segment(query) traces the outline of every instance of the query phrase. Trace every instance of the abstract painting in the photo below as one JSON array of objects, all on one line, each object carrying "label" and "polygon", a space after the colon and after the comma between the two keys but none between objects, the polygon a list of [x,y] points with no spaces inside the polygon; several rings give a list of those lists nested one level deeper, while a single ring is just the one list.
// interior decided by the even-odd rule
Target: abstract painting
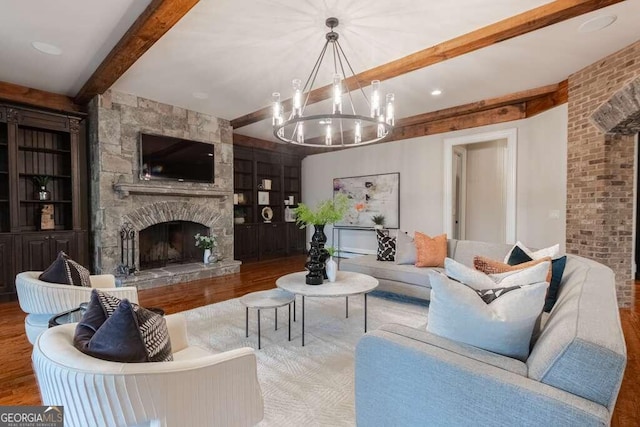
[{"label": "abstract painting", "polygon": [[339,178],[334,178],[333,183],[334,197],[339,194],[345,194],[349,199],[349,208],[342,221],[335,223],[335,227],[373,228],[372,217],[378,215],[385,216],[384,227],[391,229],[399,229],[399,197],[400,173],[394,173],[384,174]]}]

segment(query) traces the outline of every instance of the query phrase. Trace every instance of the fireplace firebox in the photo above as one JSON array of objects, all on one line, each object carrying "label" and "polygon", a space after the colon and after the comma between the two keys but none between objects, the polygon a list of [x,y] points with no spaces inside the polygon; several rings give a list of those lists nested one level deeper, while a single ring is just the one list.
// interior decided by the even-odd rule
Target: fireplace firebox
[{"label": "fireplace firebox", "polygon": [[140,270],[163,267],[169,264],[176,264],[202,261],[202,249],[195,247],[194,235],[198,233],[203,234],[208,234],[209,229],[205,226],[198,223],[187,221],[172,221],[156,224],[145,229],[139,231],[139,238]]}]

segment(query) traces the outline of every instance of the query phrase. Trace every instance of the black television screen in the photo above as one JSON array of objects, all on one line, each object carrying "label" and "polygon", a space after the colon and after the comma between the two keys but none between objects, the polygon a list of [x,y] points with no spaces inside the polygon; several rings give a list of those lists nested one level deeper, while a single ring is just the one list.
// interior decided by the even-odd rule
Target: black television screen
[{"label": "black television screen", "polygon": [[214,145],[172,137],[153,135],[141,133],[140,142],[140,157],[141,161],[140,176],[141,180],[158,179],[214,183]]}]

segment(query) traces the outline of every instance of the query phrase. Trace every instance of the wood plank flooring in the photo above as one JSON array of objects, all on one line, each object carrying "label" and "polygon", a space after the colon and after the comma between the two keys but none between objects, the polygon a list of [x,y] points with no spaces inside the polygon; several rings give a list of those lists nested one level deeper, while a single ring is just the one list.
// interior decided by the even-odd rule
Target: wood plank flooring
[{"label": "wood plank flooring", "polygon": [[[139,296],[142,306],[163,307],[167,314],[178,312],[238,297],[250,292],[273,288],[278,277],[291,272],[302,270],[305,260],[303,255],[261,262],[243,264],[240,273],[232,275],[166,287],[140,291]],[[17,302],[0,303],[0,405],[40,405],[40,397],[32,370],[30,357],[32,348],[26,338],[24,331],[24,315]],[[620,309],[622,324],[628,349],[628,363],[612,422],[612,426],[640,426],[640,282],[636,282],[636,304],[634,310]]]}]

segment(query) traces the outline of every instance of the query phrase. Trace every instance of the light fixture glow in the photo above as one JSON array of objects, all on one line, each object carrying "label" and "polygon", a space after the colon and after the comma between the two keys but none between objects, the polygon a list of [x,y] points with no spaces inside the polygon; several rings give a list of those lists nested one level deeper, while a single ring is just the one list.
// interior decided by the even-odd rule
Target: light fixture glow
[{"label": "light fixture glow", "polygon": [[47,43],[35,41],[34,40],[31,44],[33,48],[37,50],[42,53],[55,56],[58,56],[62,54],[62,50],[58,47],[54,45]]},{"label": "light fixture glow", "polygon": [[[394,94],[387,94],[385,98],[380,89],[380,80],[371,81],[371,92],[368,98],[338,40],[339,36],[333,29],[338,26],[338,18],[328,18],[325,23],[331,30],[325,35],[326,41],[309,76],[303,85],[299,78],[292,81],[293,95],[291,99],[281,103],[279,94],[274,100],[272,121],[274,136],[280,141],[297,145],[332,148],[369,144],[382,140],[392,132],[395,121]],[[305,115],[305,109],[309,100],[309,94],[313,89],[320,70],[325,56],[333,59],[333,73],[331,77],[330,96],[331,106],[328,113]],[[353,95],[363,97],[370,114],[357,114]],[[286,105],[291,105],[291,110],[287,117],[282,109]]]},{"label": "light fixture glow", "polygon": [[431,91],[431,95],[434,96],[438,96],[442,94],[442,90],[438,89],[435,89]]}]

